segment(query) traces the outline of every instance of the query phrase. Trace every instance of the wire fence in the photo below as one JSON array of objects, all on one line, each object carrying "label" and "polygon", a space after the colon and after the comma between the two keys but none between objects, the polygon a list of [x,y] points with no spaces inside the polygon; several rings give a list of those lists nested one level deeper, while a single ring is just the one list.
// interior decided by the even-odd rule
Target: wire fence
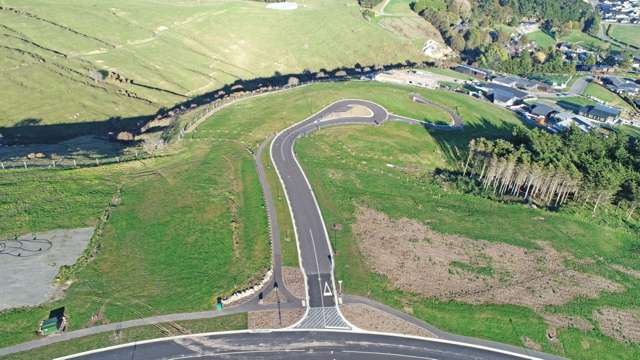
[{"label": "wire fence", "polygon": [[59,158],[55,159],[47,158],[37,158],[20,160],[4,161],[0,161],[0,170],[33,169],[67,169],[95,167],[114,164],[131,161],[142,160],[160,156],[161,154],[157,152],[136,151],[133,153],[110,157],[98,158],[86,158],[82,159],[72,158]]}]

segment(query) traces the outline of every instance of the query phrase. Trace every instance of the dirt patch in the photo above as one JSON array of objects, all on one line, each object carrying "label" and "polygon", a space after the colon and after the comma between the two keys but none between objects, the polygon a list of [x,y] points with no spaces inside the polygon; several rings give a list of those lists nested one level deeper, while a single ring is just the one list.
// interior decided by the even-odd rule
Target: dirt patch
[{"label": "dirt patch", "polygon": [[382,311],[364,304],[348,304],[340,307],[341,312],[346,318],[350,322],[357,327],[365,330],[383,332],[387,332],[407,335],[411,335],[425,337],[435,337],[435,335],[427,330],[417,326],[402,319]]},{"label": "dirt patch", "polygon": [[420,222],[405,218],[394,220],[381,213],[371,209],[359,208],[357,212],[357,221],[353,226],[353,232],[364,255],[373,271],[386,275],[397,288],[444,300],[454,300],[475,304],[512,304],[525,306],[538,310],[547,305],[561,305],[579,296],[591,298],[596,297],[603,291],[616,292],[624,291],[624,287],[602,277],[573,270],[565,267],[564,262],[574,260],[571,255],[558,252],[547,242],[539,242],[540,250],[528,249],[502,243],[468,239],[460,236],[439,234]]},{"label": "dirt patch", "polygon": [[282,270],[283,279],[286,287],[291,293],[291,294],[300,299],[305,299],[305,294],[306,294],[304,277],[300,269],[296,267],[283,267]]},{"label": "dirt patch", "polygon": [[372,111],[366,107],[361,105],[348,105],[347,108],[342,111],[336,111],[329,114],[323,117],[320,121],[323,121],[340,118],[349,117],[369,117],[373,116]]},{"label": "dirt patch", "polygon": [[296,309],[292,309],[282,310],[279,315],[278,311],[274,310],[254,312],[250,312],[248,315],[248,327],[250,330],[257,329],[269,329],[284,328],[292,325],[302,318],[305,312],[305,308],[300,308]]},{"label": "dirt patch", "polygon": [[627,275],[635,278],[640,279],[640,271],[632,269],[627,268],[621,265],[613,264],[615,265],[609,265],[609,267],[615,270],[623,273]]},{"label": "dirt patch", "polygon": [[529,337],[523,336],[521,339],[524,346],[530,349],[537,350],[535,351],[540,351],[542,350],[542,346],[531,339]]},{"label": "dirt patch", "polygon": [[609,308],[602,308],[593,312],[593,317],[598,323],[601,330],[604,334],[622,342],[640,343],[640,311],[636,310]]},{"label": "dirt patch", "polygon": [[594,326],[587,320],[581,317],[577,316],[570,316],[555,314],[545,314],[544,317],[546,323],[551,326],[557,328],[575,328],[585,332],[593,330]]}]

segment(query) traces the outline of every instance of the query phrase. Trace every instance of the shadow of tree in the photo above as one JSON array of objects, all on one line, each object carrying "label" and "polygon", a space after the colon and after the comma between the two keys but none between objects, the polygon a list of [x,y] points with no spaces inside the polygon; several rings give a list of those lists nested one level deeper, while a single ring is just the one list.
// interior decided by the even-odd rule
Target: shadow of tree
[{"label": "shadow of tree", "polygon": [[497,123],[488,119],[483,117],[476,121],[472,122],[464,122],[464,130],[454,131],[444,131],[425,127],[425,129],[436,141],[441,151],[449,163],[454,164],[459,164],[462,159],[466,158],[469,143],[472,139],[482,137],[489,139],[494,139],[498,138],[509,139],[512,137],[513,130],[517,125],[505,122]]}]

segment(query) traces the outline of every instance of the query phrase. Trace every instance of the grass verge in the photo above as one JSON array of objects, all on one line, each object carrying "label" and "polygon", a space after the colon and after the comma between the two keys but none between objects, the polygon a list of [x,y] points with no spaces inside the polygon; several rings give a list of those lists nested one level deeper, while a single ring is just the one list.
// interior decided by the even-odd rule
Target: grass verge
[{"label": "grass verge", "polygon": [[239,314],[209,319],[186,321],[180,321],[172,323],[144,326],[124,329],[57,343],[29,351],[22,352],[2,357],[0,359],[7,360],[51,359],[91,350],[139,341],[175,335],[182,335],[173,327],[174,323],[193,334],[211,332],[238,330],[247,329],[247,314]]}]

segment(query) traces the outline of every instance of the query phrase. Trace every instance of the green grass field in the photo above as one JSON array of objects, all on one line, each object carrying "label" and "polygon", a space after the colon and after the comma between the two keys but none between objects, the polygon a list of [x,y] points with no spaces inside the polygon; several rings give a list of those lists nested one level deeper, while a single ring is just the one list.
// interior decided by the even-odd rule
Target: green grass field
[{"label": "green grass field", "polygon": [[616,45],[612,45],[611,43],[603,41],[599,39],[582,32],[578,30],[572,30],[569,34],[561,38],[560,41],[578,44],[590,50],[594,50],[598,48],[603,49],[608,49],[610,48],[615,49],[619,49]]},{"label": "green grass field", "polygon": [[[109,332],[54,344],[30,351],[18,353],[2,357],[0,359],[7,360],[51,359],[96,349],[150,339],[175,335],[181,335],[169,324],[158,324],[158,326],[152,326],[152,325],[130,328],[115,332]],[[240,314],[216,318],[200,320],[185,321],[181,321],[174,323],[194,334],[200,333],[221,331],[242,330],[247,328],[247,314]],[[165,329],[170,331],[170,333],[164,332]]]},{"label": "green grass field", "polygon": [[553,38],[544,32],[540,30],[533,32],[526,35],[529,40],[530,41],[534,42],[541,48],[546,49],[554,46],[556,42]]},{"label": "green grass field", "polygon": [[616,94],[610,91],[606,88],[596,83],[589,83],[585,89],[583,95],[588,96],[592,96],[601,100],[605,102],[609,105],[626,110],[631,111],[633,110],[632,106],[625,101]]},{"label": "green grass field", "polygon": [[[51,308],[64,304],[71,319],[70,330],[90,326],[90,317],[100,312],[104,321],[114,322],[159,314],[210,309],[216,296],[229,294],[262,274],[270,261],[266,215],[253,159],[249,152],[267,137],[290,124],[301,120],[334,100],[357,97],[376,101],[399,115],[431,118],[434,110],[411,102],[409,94],[416,91],[456,108],[464,116],[470,116],[474,110],[468,110],[466,105],[479,103],[462,95],[422,90],[411,87],[390,86],[374,82],[352,82],[340,84],[320,84],[244,101],[220,111],[187,137],[168,157],[90,169],[55,171],[3,171],[0,189],[0,235],[10,236],[16,233],[80,226],[93,223],[110,201],[117,188],[121,186],[121,201],[106,226],[97,258],[73,274],[74,281],[63,299],[35,308],[7,311],[0,314],[0,347],[33,339],[35,327]],[[292,234],[283,225],[283,246],[286,265],[296,265],[297,256]],[[484,105],[474,116],[479,119],[500,115],[516,121],[511,113]],[[281,195],[275,186],[274,193],[280,200],[281,221],[287,221]]]},{"label": "green grass field", "polygon": [[[463,147],[468,137],[481,135],[508,136],[510,127],[517,126],[518,121],[497,111],[490,105],[469,100],[465,107],[466,130],[464,134],[427,132],[423,129],[403,124],[389,123],[379,128],[355,126],[327,129],[300,140],[296,150],[319,200],[327,223],[339,223],[344,226],[337,234],[336,278],[343,280],[348,292],[371,296],[400,309],[410,309],[414,315],[443,329],[466,335],[491,339],[523,346],[522,337],[526,336],[542,346],[543,350],[576,359],[634,359],[640,356],[640,347],[618,342],[604,335],[598,328],[585,332],[572,328],[559,330],[560,346],[553,345],[546,338],[547,325],[541,315],[528,308],[509,305],[477,305],[439,301],[396,290],[384,276],[370,272],[352,237],[350,227],[354,220],[355,205],[362,205],[380,210],[393,218],[407,217],[427,222],[435,231],[527,247],[535,247],[535,241],[543,239],[551,242],[556,249],[568,252],[579,258],[599,258],[597,264],[590,267],[590,271],[624,284],[628,290],[618,294],[604,294],[595,299],[576,299],[562,306],[546,306],[546,312],[581,316],[591,321],[593,310],[605,306],[629,308],[637,305],[636,299],[640,294],[640,286],[636,280],[612,271],[606,265],[609,261],[639,269],[638,259],[627,251],[637,237],[628,228],[596,224],[588,217],[583,218],[570,211],[554,213],[513,204],[505,204],[444,188],[425,179],[425,174],[437,167],[456,166],[450,156]],[[431,99],[442,101],[437,93],[429,93]],[[463,100],[449,98],[450,103]],[[531,221],[542,216],[544,221]]]},{"label": "green grass field", "polygon": [[640,25],[612,25],[609,31],[609,36],[621,42],[638,47],[640,47]]},{"label": "green grass field", "polygon": [[[0,126],[10,126],[24,119],[36,119],[44,123],[66,123],[150,114],[164,106],[170,106],[191,96],[211,91],[236,80],[272,75],[277,71],[283,73],[345,66],[378,64],[421,59],[415,38],[405,38],[402,34],[388,31],[363,19],[357,3],[349,0],[301,0],[296,11],[268,10],[263,2],[240,0],[212,0],[175,2],[168,0],[142,0],[134,2],[122,0],[7,0],[3,2],[0,56],[3,74],[0,78],[0,95],[5,101],[0,113]],[[98,70],[113,71],[132,82],[109,78],[96,81],[90,76]]]},{"label": "green grass field", "polygon": [[[414,14],[410,6],[412,1],[408,0],[389,0],[389,1],[384,8],[384,13],[390,15],[409,15]],[[380,4],[381,8],[385,3],[385,0]]]}]

